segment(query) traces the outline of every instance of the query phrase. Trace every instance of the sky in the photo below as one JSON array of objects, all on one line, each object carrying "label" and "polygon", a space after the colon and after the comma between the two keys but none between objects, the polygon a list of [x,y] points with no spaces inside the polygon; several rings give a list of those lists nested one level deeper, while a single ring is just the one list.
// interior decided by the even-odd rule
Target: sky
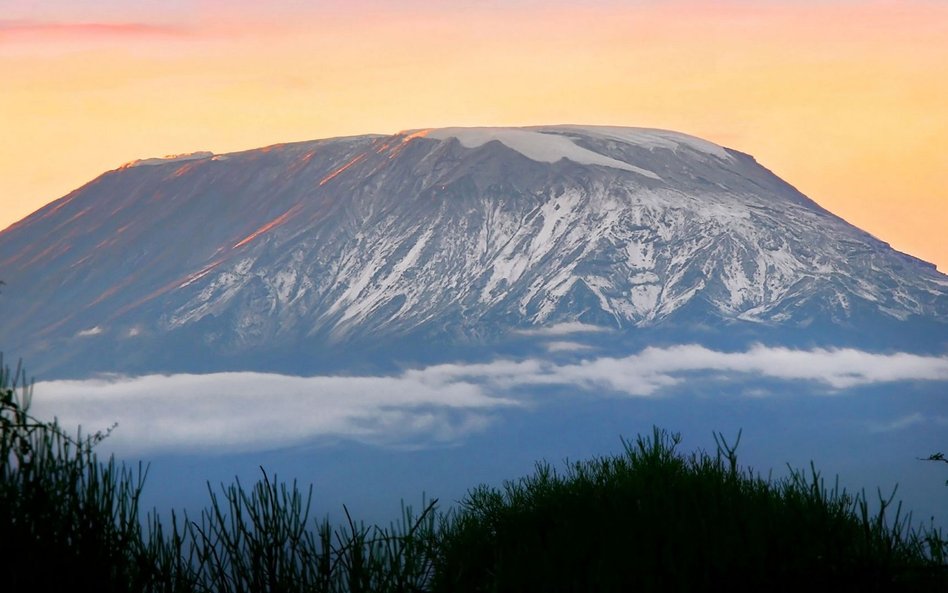
[{"label": "sky", "polygon": [[599,1],[463,0],[384,2],[375,0],[277,1],[167,0],[161,2],[44,0],[0,0],[0,229],[101,174],[133,159],[204,150],[228,152],[284,142],[427,127],[480,125],[603,124],[665,128],[693,134],[749,154],[828,209],[904,251],[948,269],[948,150],[948,2],[937,0],[862,1],[852,0],[667,0]]}]

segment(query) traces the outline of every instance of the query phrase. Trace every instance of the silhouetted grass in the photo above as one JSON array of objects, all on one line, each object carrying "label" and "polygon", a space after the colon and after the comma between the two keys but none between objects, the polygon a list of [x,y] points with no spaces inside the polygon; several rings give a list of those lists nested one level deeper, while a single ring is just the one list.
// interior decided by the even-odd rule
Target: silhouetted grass
[{"label": "silhouetted grass", "polygon": [[21,368],[11,373],[0,361],[0,570],[3,574],[0,589],[3,593],[78,590],[96,591],[215,592],[225,593],[301,591],[324,592],[398,592],[424,590],[430,578],[436,501],[426,504],[420,516],[404,506],[401,520],[385,528],[350,521],[336,529],[326,520],[310,520],[311,490],[304,496],[297,487],[264,477],[247,490],[238,482],[216,493],[209,486],[210,506],[196,517],[172,513],[166,525],[154,512],[146,517],[142,528],[138,504],[146,473],[140,465],[136,473],[113,462],[99,462],[93,449],[107,434],[98,433],[88,438],[68,436],[55,422],[40,422],[28,414],[32,391]]},{"label": "silhouetted grass", "polygon": [[715,456],[702,452],[684,456],[676,451],[680,437],[657,429],[649,438],[639,436],[634,442],[623,441],[625,454],[572,463],[561,473],[541,462],[532,476],[506,483],[501,489],[482,486],[472,491],[441,527],[433,591],[707,591],[718,590],[933,591],[947,585],[944,541],[936,530],[913,531],[908,518],[892,507],[892,497],[881,499],[879,512],[871,513],[864,495],[853,496],[837,488],[828,489],[815,468],[807,474],[795,470],[787,480],[772,481],[739,469],[734,447],[716,435],[719,446]]},{"label": "silhouetted grass", "polygon": [[0,357],[0,516],[0,556],[3,566],[3,591],[60,591],[64,585],[98,591],[137,591],[147,577],[142,571],[143,540],[138,518],[138,502],[144,479],[144,471],[133,472],[110,461],[99,464],[92,450],[104,434],[70,437],[56,425],[38,422],[28,414],[32,390],[20,368],[13,373],[3,365]]},{"label": "silhouetted grass", "polygon": [[108,434],[68,436],[57,424],[37,421],[28,414],[31,390],[21,369],[12,372],[0,363],[0,561],[0,592],[67,590],[244,593],[295,591],[329,592],[490,591],[678,591],[743,590],[924,591],[948,590],[946,541],[937,529],[914,528],[891,496],[880,496],[875,512],[866,497],[827,487],[814,467],[775,482],[738,467],[735,449],[717,434],[717,452],[678,453],[679,437],[657,429],[649,436],[623,442],[624,454],[568,464],[560,472],[541,462],[533,475],[496,487],[473,488],[457,508],[439,515],[433,500],[417,515],[405,506],[400,520],[387,527],[367,526],[350,518],[339,528],[311,517],[311,493],[263,474],[250,488],[238,483],[209,490],[210,505],[196,517],[172,513],[165,523],[153,512],[142,521],[138,502],[147,472],[97,460],[93,447]]}]

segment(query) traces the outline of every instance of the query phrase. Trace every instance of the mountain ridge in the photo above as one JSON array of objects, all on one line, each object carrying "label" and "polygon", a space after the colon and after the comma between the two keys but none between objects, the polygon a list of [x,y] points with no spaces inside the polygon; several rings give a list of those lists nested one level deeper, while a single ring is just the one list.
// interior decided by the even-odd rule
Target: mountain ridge
[{"label": "mountain ridge", "polygon": [[82,360],[91,341],[111,340],[145,352],[162,352],[168,344],[191,341],[203,357],[293,349],[293,343],[317,352],[338,349],[356,352],[383,344],[398,351],[419,343],[496,345],[511,339],[515,331],[570,321],[613,327],[626,333],[669,326],[746,326],[760,329],[819,328],[826,334],[886,326],[907,341],[919,326],[932,344],[943,344],[948,313],[948,278],[926,262],[899,252],[823,208],[745,154],[675,132],[637,128],[562,125],[521,128],[441,128],[290,143],[226,154],[138,160],[139,165],[112,170],[0,232],[0,271],[12,288],[4,296],[21,315],[0,321],[0,335],[26,353],[58,352],[64,360]]}]

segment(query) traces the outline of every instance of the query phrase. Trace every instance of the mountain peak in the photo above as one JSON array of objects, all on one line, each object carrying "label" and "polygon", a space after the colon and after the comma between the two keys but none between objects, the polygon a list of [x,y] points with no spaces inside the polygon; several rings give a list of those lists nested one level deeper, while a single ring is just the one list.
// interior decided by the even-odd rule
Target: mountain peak
[{"label": "mountain peak", "polygon": [[892,326],[897,336],[911,336],[904,323],[943,340],[948,316],[948,278],[829,213],[747,156],[681,133],[639,128],[560,125],[519,128],[444,128],[411,130],[390,136],[360,136],[281,145],[214,157],[202,152],[156,163],[188,161],[170,166],[139,166],[112,171],[0,233],[0,270],[11,289],[3,295],[10,314],[0,319],[0,332],[19,353],[42,352],[52,367],[91,368],[96,348],[113,347],[112,370],[127,370],[131,364],[157,364],[181,350],[207,368],[224,368],[229,356],[276,360],[285,355],[297,360],[390,347],[403,354],[422,344],[436,350],[525,339],[523,330],[578,324],[612,327],[601,339],[618,340],[669,327],[694,340],[710,327],[727,334],[739,326],[759,337],[791,328],[832,338]]},{"label": "mountain peak", "polygon": [[134,167],[160,165],[170,163],[205,159],[214,157],[214,153],[209,151],[196,151],[196,152],[166,155],[162,157],[157,157],[133,160],[124,164],[119,168],[130,168]]},{"label": "mountain peak", "polygon": [[454,127],[419,129],[402,132],[407,138],[422,137],[441,140],[454,138],[467,148],[474,148],[491,141],[498,141],[534,160],[541,162],[554,162],[562,158],[583,164],[597,164],[630,170],[628,163],[619,163],[582,144],[582,140],[616,142],[651,150],[664,149],[673,151],[686,148],[727,161],[733,158],[726,148],[693,136],[668,130],[646,128],[566,124],[560,125],[517,127]]}]

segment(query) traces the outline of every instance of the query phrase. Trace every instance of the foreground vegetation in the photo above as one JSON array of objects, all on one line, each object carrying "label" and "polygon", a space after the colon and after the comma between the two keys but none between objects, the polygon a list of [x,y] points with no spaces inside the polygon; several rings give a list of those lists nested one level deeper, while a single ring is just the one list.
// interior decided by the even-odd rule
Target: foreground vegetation
[{"label": "foreground vegetation", "polygon": [[948,591],[948,541],[935,528],[915,527],[891,498],[881,498],[875,512],[866,497],[827,487],[814,467],[776,482],[739,467],[733,446],[716,434],[717,452],[678,453],[679,437],[657,429],[651,435],[624,442],[623,454],[570,464],[560,471],[541,463],[532,475],[497,488],[475,487],[456,508],[441,513],[433,500],[416,514],[406,507],[400,520],[387,527],[367,526],[350,518],[339,528],[311,517],[311,493],[266,475],[250,488],[237,483],[218,492],[209,487],[210,505],[199,516],[140,514],[139,501],[147,471],[99,461],[93,449],[107,434],[70,436],[54,423],[39,422],[29,415],[31,391],[20,368],[13,372],[0,364],[0,566],[3,592],[61,590],[203,592],[618,591],[797,590],[869,591]]}]

